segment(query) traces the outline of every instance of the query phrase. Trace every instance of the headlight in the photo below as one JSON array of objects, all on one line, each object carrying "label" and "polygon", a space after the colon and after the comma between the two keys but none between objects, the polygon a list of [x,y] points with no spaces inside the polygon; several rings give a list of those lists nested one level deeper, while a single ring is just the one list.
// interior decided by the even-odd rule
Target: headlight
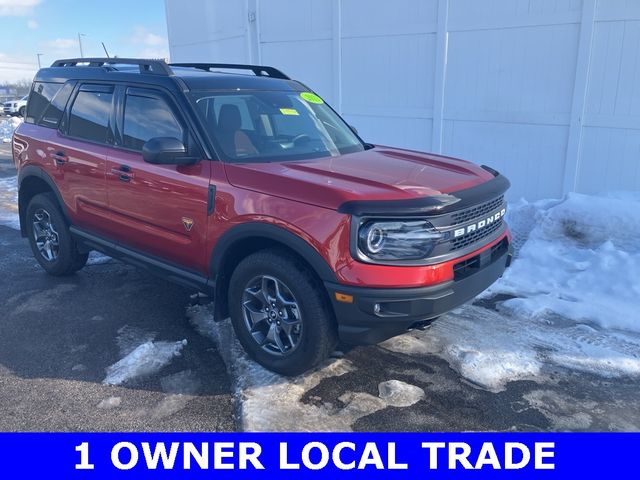
[{"label": "headlight", "polygon": [[373,260],[387,261],[400,260],[414,260],[426,258],[432,251],[435,246],[445,235],[437,231],[427,220],[400,220],[396,221],[388,220],[381,221],[371,220],[361,224],[358,234],[358,247],[361,253]]}]

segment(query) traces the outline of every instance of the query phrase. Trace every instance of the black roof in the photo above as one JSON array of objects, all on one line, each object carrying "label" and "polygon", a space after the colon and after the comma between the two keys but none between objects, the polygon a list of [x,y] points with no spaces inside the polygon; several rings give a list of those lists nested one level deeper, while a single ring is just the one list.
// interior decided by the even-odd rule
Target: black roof
[{"label": "black roof", "polygon": [[206,63],[187,63],[167,64],[164,60],[119,58],[74,58],[55,61],[51,67],[39,69],[33,81],[54,82],[64,82],[70,80],[89,80],[102,81],[106,80],[159,85],[169,89],[192,90],[289,90],[300,91],[308,89],[298,82],[292,80],[281,71],[269,66],[238,64]]}]

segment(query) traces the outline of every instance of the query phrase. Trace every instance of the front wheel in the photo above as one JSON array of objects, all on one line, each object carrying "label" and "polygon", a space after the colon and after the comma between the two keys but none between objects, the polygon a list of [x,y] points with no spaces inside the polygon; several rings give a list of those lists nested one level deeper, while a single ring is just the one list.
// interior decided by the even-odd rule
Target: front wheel
[{"label": "front wheel", "polygon": [[54,197],[50,194],[38,194],[33,197],[28,205],[25,218],[26,224],[26,229],[31,248],[36,259],[46,272],[55,276],[67,275],[78,271],[87,263],[88,253],[80,253]]},{"label": "front wheel", "polygon": [[26,108],[23,106],[22,108],[21,106],[18,112],[19,116],[24,118],[25,116],[25,112]]},{"label": "front wheel", "polygon": [[284,375],[298,375],[316,366],[328,357],[337,344],[337,331],[333,313],[325,297],[323,286],[312,273],[293,256],[279,250],[265,250],[249,256],[238,265],[231,278],[229,289],[229,305],[233,327],[240,342],[249,356],[266,368]]}]

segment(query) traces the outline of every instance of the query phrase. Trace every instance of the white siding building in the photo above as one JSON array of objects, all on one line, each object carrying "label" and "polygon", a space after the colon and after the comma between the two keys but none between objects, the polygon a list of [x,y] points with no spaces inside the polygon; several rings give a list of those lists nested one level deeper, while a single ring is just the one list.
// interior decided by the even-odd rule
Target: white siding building
[{"label": "white siding building", "polygon": [[271,64],[313,88],[353,124],[367,141],[451,155],[494,166],[512,180],[511,198],[558,197],[569,191],[592,193],[608,190],[640,190],[640,0],[165,0],[171,60]]}]

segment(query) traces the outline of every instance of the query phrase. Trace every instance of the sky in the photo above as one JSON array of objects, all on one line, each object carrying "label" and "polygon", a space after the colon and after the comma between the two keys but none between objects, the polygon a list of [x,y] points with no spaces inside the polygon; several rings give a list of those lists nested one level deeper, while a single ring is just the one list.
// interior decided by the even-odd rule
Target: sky
[{"label": "sky", "polygon": [[84,56],[105,56],[100,42],[104,42],[110,55],[124,57],[168,58],[168,49],[164,0],[0,0],[0,84],[25,79],[30,81],[38,68],[38,53],[42,53],[40,60],[42,66],[48,66],[56,59],[80,56],[78,33],[83,34],[81,38]]}]

